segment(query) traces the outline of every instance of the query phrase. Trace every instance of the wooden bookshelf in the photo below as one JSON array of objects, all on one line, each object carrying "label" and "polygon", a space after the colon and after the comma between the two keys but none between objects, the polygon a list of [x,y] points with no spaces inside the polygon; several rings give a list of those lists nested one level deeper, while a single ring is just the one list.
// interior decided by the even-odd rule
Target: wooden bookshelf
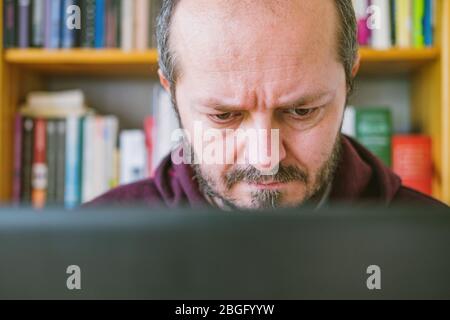
[{"label": "wooden bookshelf", "polygon": [[158,60],[157,50],[125,52],[119,49],[101,49],[103,50],[89,49],[55,50],[34,49],[8,49],[3,56],[6,63],[19,67],[23,70],[38,72],[44,74],[73,74],[104,75],[112,74],[123,75],[150,75],[155,73]]},{"label": "wooden bookshelf", "polygon": [[[156,49],[139,52],[124,52],[118,49],[106,49],[102,50],[90,49],[55,50],[33,49],[13,49],[3,50],[2,45],[3,41],[0,41],[1,58],[0,63],[0,176],[0,201],[5,202],[11,200],[12,174],[13,120],[16,109],[24,95],[31,90],[44,89],[47,75],[112,75],[120,77],[125,76],[156,76],[158,56]],[[434,190],[435,196],[450,204],[450,5],[449,1],[437,0],[438,12],[436,31],[436,44],[435,48],[417,49],[394,49],[383,51],[364,48],[360,49],[361,63],[360,75],[393,76],[401,74],[409,77],[412,87],[412,102],[413,126],[433,138],[433,159],[435,167]],[[3,2],[0,0],[0,16],[2,16]],[[2,26],[0,22],[0,40],[2,40]]]},{"label": "wooden bookshelf", "polygon": [[[158,59],[157,50],[150,50],[138,52],[125,52],[118,49],[106,49],[102,50],[90,49],[56,50],[32,49],[7,49],[4,55],[5,62],[25,69],[47,74],[107,74],[134,75],[138,74],[147,75],[154,74]],[[370,74],[379,75],[409,73],[440,58],[440,52],[439,48],[413,49],[394,49],[384,51],[362,48],[360,52],[362,63],[360,74],[365,75]]]}]

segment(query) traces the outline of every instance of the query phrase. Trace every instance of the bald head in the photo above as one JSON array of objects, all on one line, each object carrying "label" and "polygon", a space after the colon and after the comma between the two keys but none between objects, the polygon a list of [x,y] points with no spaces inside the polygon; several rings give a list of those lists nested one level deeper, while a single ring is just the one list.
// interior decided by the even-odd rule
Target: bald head
[{"label": "bald head", "polygon": [[[268,0],[261,1],[237,0],[164,0],[162,9],[159,17],[157,30],[160,59],[160,69],[169,82],[173,85],[182,71],[181,64],[181,58],[190,63],[196,63],[195,56],[187,57],[188,53],[185,49],[191,49],[198,52],[193,54],[199,58],[198,53],[207,51],[225,55],[230,59],[235,59],[240,53],[236,52],[235,47],[249,51],[255,48],[254,44],[259,43],[262,50],[265,43],[267,52],[277,53],[281,56],[286,53],[285,47],[293,47],[301,43],[307,50],[316,50],[319,55],[316,44],[326,42],[328,46],[328,53],[336,57],[343,66],[346,74],[348,89],[352,87],[352,71],[357,55],[356,24],[351,0],[294,0],[290,1]],[[226,41],[227,51],[218,52],[216,45],[217,41]],[[288,40],[288,43],[277,43],[277,39],[282,40]],[[283,33],[289,37],[280,37],[279,33]],[[246,44],[245,48],[240,45]]]}]

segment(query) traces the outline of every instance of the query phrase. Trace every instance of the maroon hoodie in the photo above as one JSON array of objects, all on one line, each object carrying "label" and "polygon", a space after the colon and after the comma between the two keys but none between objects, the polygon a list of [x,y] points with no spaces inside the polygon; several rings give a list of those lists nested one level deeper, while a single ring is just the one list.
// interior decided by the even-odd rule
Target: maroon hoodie
[{"label": "maroon hoodie", "polygon": [[[342,142],[343,146],[341,159],[336,172],[330,197],[329,203],[373,203],[386,205],[407,204],[417,203],[426,206],[445,206],[440,202],[409,188],[402,186],[401,179],[365,148],[355,141],[344,136]],[[200,191],[198,185],[193,177],[193,173],[190,166],[184,164],[176,165],[171,162],[171,157],[167,156],[157,170],[154,178],[140,181],[132,184],[119,187],[84,205],[84,207],[103,205],[132,205],[137,204],[141,205],[173,207],[187,205],[195,207],[209,205]]]}]

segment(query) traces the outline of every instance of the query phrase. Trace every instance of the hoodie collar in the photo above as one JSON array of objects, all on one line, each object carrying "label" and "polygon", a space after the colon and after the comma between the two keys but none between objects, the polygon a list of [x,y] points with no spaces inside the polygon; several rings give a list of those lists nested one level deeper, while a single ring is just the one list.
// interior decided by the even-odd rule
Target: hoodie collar
[{"label": "hoodie collar", "polygon": [[334,178],[333,189],[330,197],[333,202],[352,202],[364,200],[381,202],[385,204],[390,203],[401,186],[401,179],[388,168],[377,158],[365,148],[357,142],[349,137],[343,136],[342,140],[342,156]]}]

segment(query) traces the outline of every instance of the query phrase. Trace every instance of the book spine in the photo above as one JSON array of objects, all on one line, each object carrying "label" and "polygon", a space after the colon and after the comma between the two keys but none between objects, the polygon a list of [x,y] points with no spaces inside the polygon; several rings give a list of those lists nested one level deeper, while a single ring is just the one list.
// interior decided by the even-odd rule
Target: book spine
[{"label": "book spine", "polygon": [[15,0],[5,0],[4,5],[4,47],[7,48],[16,47],[16,11]]},{"label": "book spine", "polygon": [[65,187],[65,207],[68,209],[72,209],[78,206],[81,201],[79,192],[80,188],[80,159],[81,155],[79,151],[81,142],[80,135],[80,118],[76,117],[68,117],[66,124],[66,164]]},{"label": "book spine", "polygon": [[413,15],[413,46],[416,48],[422,48],[425,46],[424,33],[424,25],[423,25],[425,14],[425,0],[413,0],[413,11],[412,9]]},{"label": "book spine", "polygon": [[155,29],[157,17],[159,15],[162,5],[162,0],[151,0],[150,9],[150,16],[151,32],[149,32],[149,33],[151,37],[150,45],[153,49],[157,47],[157,42]]},{"label": "book spine", "polygon": [[104,165],[105,171],[105,178],[106,176],[105,186],[107,190],[112,188],[116,186],[117,182],[115,176],[114,161],[106,161],[106,159],[114,159],[115,155],[115,151],[117,143],[118,123],[118,119],[113,116],[109,116],[105,118],[105,167]]},{"label": "book spine", "polygon": [[81,46],[85,48],[93,48],[95,45],[95,22],[96,4],[95,0],[82,0],[82,15],[83,19],[82,19],[81,42]]},{"label": "book spine", "polygon": [[115,35],[115,30],[113,26],[114,22],[113,9],[113,4],[112,0],[105,0],[105,26],[106,24],[105,33],[105,39],[106,37],[105,46],[108,48],[112,48],[114,47]]},{"label": "book spine", "polygon": [[143,131],[139,130],[130,130],[126,131],[122,131],[120,137],[120,164],[121,168],[120,173],[120,178],[121,184],[128,184],[139,180],[145,178],[146,174],[146,158],[145,135]]},{"label": "book spine", "polygon": [[22,187],[21,200],[23,204],[27,205],[31,205],[31,192],[32,188],[31,184],[32,178],[33,153],[34,143],[34,120],[30,118],[25,118],[23,121],[23,134],[22,157],[22,181],[21,185]]},{"label": "book spine", "polygon": [[30,45],[30,41],[29,33],[30,27],[29,23],[30,19],[30,4],[31,4],[30,0],[20,0],[18,1],[19,9],[19,19],[18,42],[18,46],[21,48],[28,48]]},{"label": "book spine", "polygon": [[23,120],[21,114],[16,114],[15,120],[14,131],[14,163],[13,186],[13,203],[16,205],[20,205],[21,199],[21,185],[22,163],[22,126]]},{"label": "book spine", "polygon": [[368,13],[367,13],[369,1],[367,0],[353,0],[353,3],[355,11],[357,21],[358,39],[358,43],[362,46],[367,46],[369,43],[370,35],[370,31],[367,24]]},{"label": "book spine", "polygon": [[78,128],[78,132],[77,157],[78,168],[77,175],[77,183],[76,188],[77,200],[78,204],[82,204],[82,191],[83,185],[82,181],[83,177],[83,172],[84,168],[83,167],[83,158],[84,146],[85,140],[83,129],[85,121],[86,118],[84,116],[79,118]]},{"label": "book spine", "polygon": [[373,28],[372,33],[371,43],[373,48],[383,50],[388,49],[392,46],[391,39],[391,30],[390,15],[391,17],[390,10],[390,5],[389,0],[372,0],[372,6],[379,8],[379,15],[380,21],[379,28]]},{"label": "book spine", "polygon": [[34,155],[32,171],[32,201],[33,207],[38,208],[43,208],[46,203],[46,193],[48,180],[47,179],[46,147],[46,121],[42,119],[37,119],[35,124],[34,145]]},{"label": "book spine", "polygon": [[347,106],[344,112],[344,116],[341,131],[344,134],[351,137],[356,137],[356,111],[354,107],[352,106]]},{"label": "book spine", "polygon": [[133,25],[134,17],[134,10],[135,0],[122,0],[122,10],[121,39],[121,46],[124,51],[131,51],[134,47]]},{"label": "book spine", "polygon": [[47,194],[47,203],[53,205],[56,203],[56,194],[57,158],[57,152],[58,154],[57,145],[57,120],[48,120],[47,123],[47,164],[48,172],[47,177],[48,181]]},{"label": "book spine", "polygon": [[105,0],[97,0],[96,2],[95,17],[95,48],[104,48],[105,46]]},{"label": "book spine", "polygon": [[32,38],[31,43],[33,47],[41,47],[44,45],[45,23],[44,19],[45,15],[45,0],[33,0],[32,7]]},{"label": "book spine", "polygon": [[83,126],[83,142],[84,140],[83,149],[83,161],[82,168],[83,166],[82,177],[82,202],[87,202],[93,199],[93,181],[92,181],[94,173],[93,169],[94,155],[93,151],[94,147],[94,143],[93,139],[94,133],[94,116],[89,116],[85,118]]},{"label": "book spine", "polygon": [[147,164],[147,173],[149,176],[153,176],[154,169],[153,168],[152,162],[153,152],[153,137],[152,137],[154,129],[154,119],[151,115],[144,120],[145,145],[146,143]]},{"label": "book spine", "polygon": [[142,51],[148,48],[148,44],[149,22],[149,0],[136,0],[135,9],[135,37],[136,49]]},{"label": "book spine", "polygon": [[120,48],[121,46],[121,33],[122,27],[121,29],[122,19],[122,6],[121,1],[123,0],[112,0],[113,2],[114,22],[115,33],[116,39],[115,37],[115,43],[114,47],[116,48]]},{"label": "book spine", "polygon": [[396,46],[397,44],[396,33],[396,24],[397,26],[396,17],[396,1],[394,0],[390,0],[390,15],[391,33],[391,42],[393,46]]},{"label": "book spine", "polygon": [[432,179],[433,175],[432,162],[432,142],[430,137],[424,136],[408,136],[393,136],[393,171],[400,176],[404,185],[413,189],[431,196],[432,194]]},{"label": "book spine", "polygon": [[94,135],[91,137],[94,141],[94,162],[93,171],[96,173],[93,178],[93,196],[94,198],[100,195],[105,192],[106,188],[106,178],[104,174],[105,148],[105,119],[100,116],[96,116],[94,122]]},{"label": "book spine", "polygon": [[425,46],[429,47],[433,46],[433,5],[432,0],[425,0],[424,24],[423,29],[424,27],[424,42]]},{"label": "book spine", "polygon": [[74,20],[69,16],[73,15],[73,11],[69,10],[72,6],[77,4],[75,0],[63,0],[62,8],[61,31],[61,48],[73,48],[76,46],[77,30],[74,26]]},{"label": "book spine", "polygon": [[62,5],[61,0],[46,0],[46,19],[45,42],[45,47],[49,49],[56,49],[60,47],[61,34],[61,9]]},{"label": "book spine", "polygon": [[411,47],[411,8],[411,4],[410,0],[396,0],[396,22],[397,20],[396,29],[396,33],[397,45],[402,48],[407,48]]},{"label": "book spine", "polygon": [[55,198],[56,196],[55,202],[59,205],[63,205],[65,196],[65,165],[66,159],[65,161],[66,155],[66,120],[57,120],[57,125],[56,151],[57,149],[56,156],[56,192]]},{"label": "book spine", "polygon": [[360,142],[369,150],[380,159],[383,161],[386,166],[391,166],[391,150],[392,128],[391,111],[387,108],[358,108],[356,111],[356,136],[359,142]]}]

